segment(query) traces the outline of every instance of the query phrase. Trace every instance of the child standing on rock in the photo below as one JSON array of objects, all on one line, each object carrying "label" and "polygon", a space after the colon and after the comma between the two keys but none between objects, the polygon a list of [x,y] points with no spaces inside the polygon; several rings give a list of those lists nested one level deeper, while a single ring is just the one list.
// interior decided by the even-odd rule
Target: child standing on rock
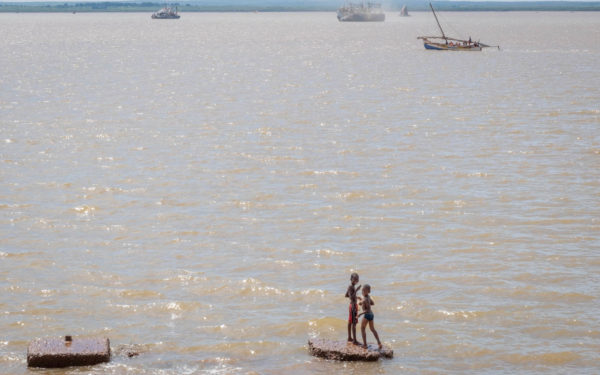
[{"label": "child standing on rock", "polygon": [[366,338],[366,326],[368,322],[370,329],[375,337],[377,341],[379,349],[382,350],[382,345],[379,338],[378,334],[374,327],[374,315],[371,309],[371,306],[374,305],[374,301],[370,298],[369,294],[371,290],[370,284],[365,284],[362,290],[362,292],[364,299],[362,302],[362,306],[363,312],[359,315],[364,315],[363,319],[361,323],[361,330],[363,341],[363,348],[368,349]]},{"label": "child standing on rock", "polygon": [[348,287],[345,297],[350,299],[349,309],[348,328],[348,342],[351,342],[356,345],[360,344],[356,339],[356,325],[358,322],[358,308],[357,299],[361,299],[361,297],[357,297],[357,293],[361,288],[360,284],[356,289],[355,286],[359,280],[359,275],[356,273],[352,273],[350,279],[351,284]]}]

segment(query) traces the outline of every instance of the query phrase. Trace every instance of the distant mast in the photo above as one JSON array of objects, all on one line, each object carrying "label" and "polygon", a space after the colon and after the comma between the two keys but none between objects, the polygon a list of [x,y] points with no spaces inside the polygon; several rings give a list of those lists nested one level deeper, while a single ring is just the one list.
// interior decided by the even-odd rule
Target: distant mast
[{"label": "distant mast", "polygon": [[406,5],[403,5],[400,12],[400,16],[404,17],[408,17],[409,16],[408,11]]}]

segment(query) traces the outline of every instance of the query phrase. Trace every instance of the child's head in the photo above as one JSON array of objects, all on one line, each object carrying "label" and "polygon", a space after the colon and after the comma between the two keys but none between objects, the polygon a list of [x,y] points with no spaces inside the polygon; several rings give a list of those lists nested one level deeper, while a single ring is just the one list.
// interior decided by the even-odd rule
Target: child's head
[{"label": "child's head", "polygon": [[350,280],[353,285],[357,283],[359,280],[359,275],[355,272],[351,274]]},{"label": "child's head", "polygon": [[370,285],[369,284],[365,284],[362,288],[362,292],[364,296],[368,295],[370,293],[371,289]]}]

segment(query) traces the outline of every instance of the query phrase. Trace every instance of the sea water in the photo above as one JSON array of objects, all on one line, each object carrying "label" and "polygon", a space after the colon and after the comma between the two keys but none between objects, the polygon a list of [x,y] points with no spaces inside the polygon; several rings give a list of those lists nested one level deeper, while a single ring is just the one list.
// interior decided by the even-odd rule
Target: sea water
[{"label": "sea water", "polygon": [[[426,51],[417,36],[439,33],[431,13],[415,13],[405,19],[390,11],[384,23],[339,23],[332,13],[183,13],[180,20],[150,20],[150,14],[0,14],[0,373],[26,374],[26,343],[37,337],[69,335],[109,336],[114,353],[110,364],[51,373],[132,374],[434,374],[443,373],[596,374],[600,367],[600,75],[600,19],[596,13],[441,13],[446,33],[502,47],[463,53]],[[360,284],[371,284],[375,325],[383,342],[394,349],[395,358],[374,363],[338,363],[310,357],[306,341],[312,337],[346,340],[347,301],[344,297],[351,271],[360,273]]]}]

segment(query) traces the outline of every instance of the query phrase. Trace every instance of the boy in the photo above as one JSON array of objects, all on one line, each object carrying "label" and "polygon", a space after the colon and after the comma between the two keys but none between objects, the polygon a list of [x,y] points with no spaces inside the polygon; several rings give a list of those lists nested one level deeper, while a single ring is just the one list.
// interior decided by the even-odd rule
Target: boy
[{"label": "boy", "polygon": [[349,309],[348,328],[348,342],[351,342],[356,345],[360,344],[356,339],[356,325],[358,322],[358,310],[357,299],[362,299],[359,297],[357,297],[357,293],[361,288],[360,284],[356,289],[355,286],[359,280],[359,275],[356,273],[352,273],[350,279],[351,283],[348,287],[345,297],[350,299]]},{"label": "boy", "polygon": [[363,341],[363,348],[367,349],[366,332],[366,326],[368,321],[370,329],[375,337],[377,341],[379,349],[382,350],[382,345],[379,338],[378,334],[374,327],[374,315],[371,309],[371,306],[374,305],[374,301],[370,298],[369,294],[371,290],[369,283],[364,285],[362,293],[364,297],[362,304],[363,312],[359,316],[365,314],[361,323],[361,330]]}]

